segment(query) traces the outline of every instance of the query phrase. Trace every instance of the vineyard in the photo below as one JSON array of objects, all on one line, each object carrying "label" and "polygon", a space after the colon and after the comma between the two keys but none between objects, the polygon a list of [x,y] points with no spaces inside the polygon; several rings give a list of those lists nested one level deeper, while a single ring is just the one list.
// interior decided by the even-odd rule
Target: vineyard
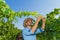
[{"label": "vineyard", "polygon": [[[17,18],[16,17],[22,18],[22,16],[30,16],[30,15],[32,16],[35,17],[36,15],[38,15],[38,13],[37,12],[21,12],[20,10],[19,12],[16,12],[10,9],[8,5],[5,3],[4,0],[0,0],[0,40],[15,40],[18,33],[21,32],[21,30],[15,27],[15,25],[13,24],[13,22],[17,22]],[[55,10],[50,12],[50,13],[46,14],[46,24],[45,25],[46,25],[45,31],[43,33],[37,34],[37,40],[60,40],[60,8],[56,8],[54,9]],[[41,27],[41,25],[42,23],[40,21],[38,27]],[[56,15],[59,15],[59,17],[58,18],[55,18]],[[39,14],[40,15],[40,14]]]},{"label": "vineyard", "polygon": [[[46,29],[45,29],[45,32],[41,33],[41,34],[38,34],[37,38],[38,38],[38,40],[60,40],[60,16],[58,18],[55,18],[56,15],[60,15],[60,12],[59,13],[60,9],[54,9],[54,11],[51,12],[45,16],[48,16],[46,17],[46,24],[45,25],[46,25]],[[38,26],[40,27],[42,23],[40,21]],[[39,39],[40,38],[40,39]]]}]

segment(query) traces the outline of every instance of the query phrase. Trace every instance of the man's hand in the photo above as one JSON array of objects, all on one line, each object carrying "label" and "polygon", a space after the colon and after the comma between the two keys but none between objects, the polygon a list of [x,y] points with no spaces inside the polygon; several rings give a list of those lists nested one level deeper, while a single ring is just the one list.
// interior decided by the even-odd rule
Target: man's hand
[{"label": "man's hand", "polygon": [[42,22],[45,22],[47,20],[44,18],[43,17]]},{"label": "man's hand", "polygon": [[38,23],[42,18],[42,16],[38,16],[37,19]]}]

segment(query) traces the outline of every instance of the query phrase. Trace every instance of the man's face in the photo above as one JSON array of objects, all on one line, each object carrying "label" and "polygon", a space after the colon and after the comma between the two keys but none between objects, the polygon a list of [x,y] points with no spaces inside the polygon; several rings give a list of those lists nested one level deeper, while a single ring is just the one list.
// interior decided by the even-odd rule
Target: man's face
[{"label": "man's face", "polygon": [[30,20],[26,23],[28,27],[29,26],[32,24],[32,20]]}]

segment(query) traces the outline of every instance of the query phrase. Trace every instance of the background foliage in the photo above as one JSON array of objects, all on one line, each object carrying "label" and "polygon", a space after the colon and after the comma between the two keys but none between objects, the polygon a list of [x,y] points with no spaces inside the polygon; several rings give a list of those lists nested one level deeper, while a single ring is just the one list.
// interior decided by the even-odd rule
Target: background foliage
[{"label": "background foliage", "polygon": [[[46,23],[45,26],[46,24],[45,32],[42,33],[37,35],[37,39],[40,40],[60,40],[60,9],[59,8],[55,8],[54,11],[53,11],[46,15],[47,16],[46,19]],[[38,23],[40,24],[38,26],[40,27],[42,25],[42,21]],[[58,19],[57,17],[56,19],[56,15],[59,15]]]},{"label": "background foliage", "polygon": [[17,34],[21,32],[21,30],[17,29],[13,23],[13,22],[17,22],[16,16],[17,17],[21,18],[22,16],[26,16],[33,15],[33,16],[37,15],[37,12],[20,12],[22,11],[16,12],[10,9],[8,5],[3,1],[5,0],[0,0],[0,40],[15,40],[17,35]]},{"label": "background foliage", "polygon": [[[35,17],[39,15],[41,15],[36,12],[20,12],[22,11],[16,12],[10,9],[8,5],[3,1],[5,0],[0,0],[0,40],[15,40],[16,39],[16,35],[20,32],[22,31],[18,29],[17,29],[13,23],[13,22],[17,22],[17,21],[16,17],[22,18],[22,16],[27,16],[31,15]],[[46,15],[46,27],[45,32],[38,34],[37,35],[37,40],[60,40],[60,29],[59,31],[60,27],[60,16],[57,18],[55,18],[55,16],[60,14],[60,8],[56,9],[58,8],[54,9],[55,10]],[[42,21],[38,23],[40,24],[38,26],[40,27],[42,23]]]}]

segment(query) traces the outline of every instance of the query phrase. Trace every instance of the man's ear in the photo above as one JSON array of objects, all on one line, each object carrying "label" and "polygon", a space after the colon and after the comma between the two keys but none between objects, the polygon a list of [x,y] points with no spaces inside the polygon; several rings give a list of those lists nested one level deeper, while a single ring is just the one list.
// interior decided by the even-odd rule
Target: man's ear
[{"label": "man's ear", "polygon": [[27,25],[29,23],[24,23]]}]

